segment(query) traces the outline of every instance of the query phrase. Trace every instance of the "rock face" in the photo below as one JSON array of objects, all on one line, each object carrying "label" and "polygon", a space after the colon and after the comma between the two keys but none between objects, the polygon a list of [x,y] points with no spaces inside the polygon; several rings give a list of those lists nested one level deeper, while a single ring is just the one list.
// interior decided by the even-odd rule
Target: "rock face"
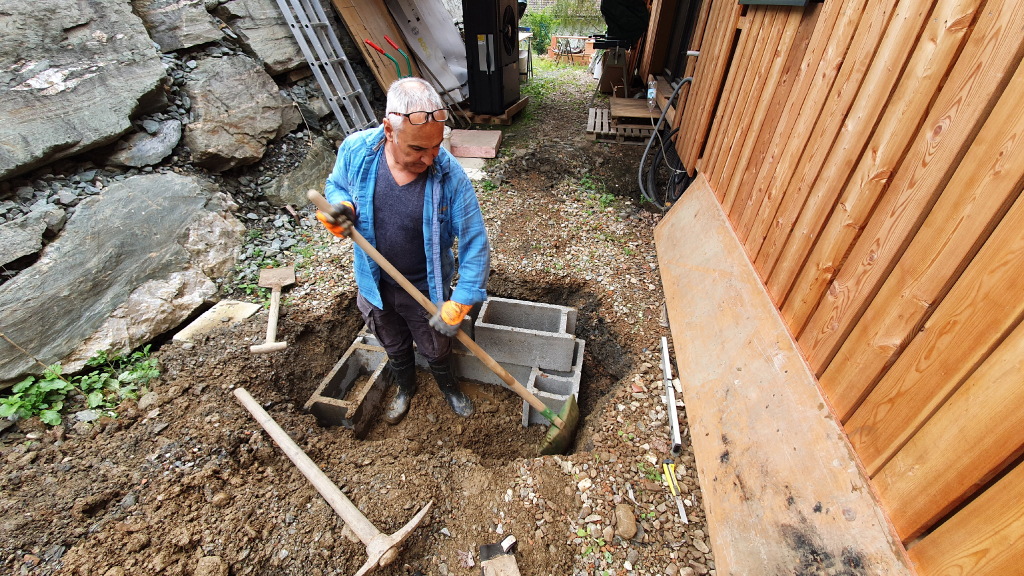
[{"label": "rock face", "polygon": [[281,206],[288,204],[295,206],[304,206],[309,203],[305,193],[309,189],[322,190],[328,177],[332,171],[336,158],[336,154],[331,144],[325,139],[319,138],[314,143],[306,158],[291,172],[280,176],[264,187],[264,192],[267,198],[271,203]]},{"label": "rock face", "polygon": [[275,0],[228,0],[217,8],[216,14],[229,25],[252,54],[262,60],[268,74],[275,75],[295,69],[307,63]]},{"label": "rock face", "polygon": [[221,39],[223,34],[205,8],[205,0],[132,0],[133,11],[141,17],[151,37],[160,47],[164,53],[195,46]]},{"label": "rock face", "polygon": [[[62,360],[67,371],[77,370],[94,350],[131,348],[176,325],[217,290],[203,271],[224,271],[237,256],[244,228],[223,210],[234,205],[208,183],[197,178],[170,173],[138,176],[111,185],[100,194],[80,202],[61,235],[43,251],[38,262],[0,287],[0,328],[9,338],[47,364]],[[0,341],[0,382],[12,380],[38,368],[32,360],[4,341]],[[217,245],[212,257],[197,258],[188,248],[197,245],[199,237],[209,246]],[[223,221],[219,232],[203,234],[213,215]]]},{"label": "rock face", "polygon": [[119,0],[83,0],[75,2],[60,0],[4,0],[0,41],[0,88],[4,94],[0,103],[0,177],[4,179],[52,161],[109,143],[131,130],[129,115],[162,103],[162,93],[155,89],[166,73],[140,19],[132,13],[128,4]]},{"label": "rock face", "polygon": [[262,157],[268,141],[288,133],[298,125],[300,116],[289,100],[282,96],[272,78],[250,58],[242,56],[202,60],[191,74],[194,79],[185,84],[185,90],[191,101],[194,120],[186,128],[184,142],[193,153],[193,162],[214,171],[220,171],[256,162]]},{"label": "rock face", "polygon": [[182,130],[181,121],[171,119],[158,124],[157,131],[153,135],[143,132],[138,132],[130,135],[119,143],[119,149],[107,159],[109,164],[120,166],[139,167],[155,165],[171,154],[181,137]]}]

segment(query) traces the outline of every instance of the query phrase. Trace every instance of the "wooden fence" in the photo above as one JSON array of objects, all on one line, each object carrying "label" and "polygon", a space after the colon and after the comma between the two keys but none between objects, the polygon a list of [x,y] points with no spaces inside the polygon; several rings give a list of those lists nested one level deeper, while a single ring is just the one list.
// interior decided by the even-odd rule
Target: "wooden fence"
[{"label": "wooden fence", "polygon": [[835,410],[920,574],[1022,574],[1024,567],[1024,325],[1024,172],[1024,0],[830,0],[803,8],[740,5],[734,0],[706,0],[692,48],[699,50],[693,85],[676,120],[681,127],[675,145],[688,171],[702,171]]}]

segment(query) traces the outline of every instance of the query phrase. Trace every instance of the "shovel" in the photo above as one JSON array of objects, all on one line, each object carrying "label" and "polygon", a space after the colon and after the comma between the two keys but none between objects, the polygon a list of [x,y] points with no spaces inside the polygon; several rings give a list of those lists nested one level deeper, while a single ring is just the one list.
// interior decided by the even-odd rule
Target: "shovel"
[{"label": "shovel", "polygon": [[[509,386],[515,392],[552,423],[540,447],[540,454],[562,454],[568,450],[574,437],[579,418],[578,406],[574,395],[570,394],[558,415],[557,415],[494,360],[467,335],[460,329],[457,335],[458,339],[480,360]],[[432,315],[437,311],[436,306],[417,289],[350,225],[346,230],[352,240]],[[309,190],[306,195],[316,207],[332,221],[337,215],[336,211],[323,196],[314,190]]]},{"label": "shovel", "polygon": [[256,354],[268,353],[282,350],[287,347],[287,342],[276,342],[277,326],[281,294],[281,290],[283,286],[295,283],[294,267],[289,267],[261,270],[258,285],[262,287],[268,287],[272,289],[266,341],[264,344],[250,346],[250,352]]},{"label": "shovel", "polygon": [[398,548],[422,521],[431,508],[432,501],[427,503],[405,526],[390,536],[380,532],[302,450],[245,389],[238,388],[233,391],[236,398],[252,415],[302,473],[312,484],[367,548],[368,559],[354,576],[363,576],[371,572],[378,566],[386,566],[398,557]]}]

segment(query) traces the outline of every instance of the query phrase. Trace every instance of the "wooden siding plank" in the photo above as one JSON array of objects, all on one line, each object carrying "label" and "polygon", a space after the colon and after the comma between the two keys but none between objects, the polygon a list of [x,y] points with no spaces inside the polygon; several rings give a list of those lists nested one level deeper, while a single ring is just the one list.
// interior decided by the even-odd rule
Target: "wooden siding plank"
[{"label": "wooden siding plank", "polygon": [[[932,415],[1016,325],[1024,311],[1024,210],[1024,196],[1020,196],[928,321],[896,362],[853,414],[846,425],[850,439],[870,474],[874,475]],[[1020,166],[1008,166],[1009,169],[1021,174]]]},{"label": "wooden siding plank", "polygon": [[1021,574],[1021,559],[1024,555],[1024,464],[1017,466],[910,550],[909,554],[917,569],[918,574],[929,576],[1015,576]]},{"label": "wooden siding plank", "polygon": [[640,65],[640,78],[646,78],[650,74],[660,74],[664,61],[677,4],[677,0],[652,0],[649,24]]},{"label": "wooden siding plank", "polygon": [[901,539],[907,541],[921,534],[991,479],[1024,451],[1024,391],[1024,325],[1019,325],[1014,331],[950,399],[874,478],[874,484]]},{"label": "wooden siding plank", "polygon": [[[697,0],[701,2],[697,22],[691,42],[689,51],[700,51],[705,33],[711,6],[713,0]],[[675,120],[672,124],[672,128],[680,128],[692,83],[688,82],[680,89],[675,105],[677,112]],[[683,79],[694,75],[697,63],[697,57],[688,56]],[[677,155],[682,148],[680,139],[677,135],[676,141]]]},{"label": "wooden siding plank", "polygon": [[[728,181],[726,174],[729,156],[738,154],[745,142],[746,132],[764,87],[767,71],[773,60],[789,12],[789,8],[776,8],[772,7],[768,12],[758,31],[754,49],[749,56],[749,64],[743,80],[739,87],[728,124],[723,125],[722,142],[714,149],[714,157],[709,167],[709,183],[720,198],[724,199]],[[752,37],[754,29],[750,29],[744,32]],[[726,177],[724,186],[722,181]]]},{"label": "wooden siding plank", "polygon": [[906,250],[844,343],[841,357],[821,380],[839,415],[846,419],[897,358],[966,267],[1019,194],[1024,173],[1024,106],[1024,68],[1022,64],[1018,69],[975,141]]},{"label": "wooden siding plank", "polygon": [[[794,333],[799,336],[859,232],[864,226],[928,109],[936,91],[957,56],[970,28],[976,11],[982,0],[961,1],[943,1],[935,12],[947,15],[928,20],[924,32],[868,145],[800,273],[783,306],[783,313]],[[952,8],[946,12],[945,6],[950,4]]]},{"label": "wooden siding plank", "polygon": [[[929,19],[929,15],[939,19],[946,17],[959,0],[941,0],[948,6],[945,10],[933,11],[928,4],[915,0],[910,2],[900,1],[880,42],[858,92],[838,130],[822,169],[814,178],[806,200],[795,219],[768,282],[768,290],[784,303],[796,277],[813,246],[842,189],[880,118],[899,77],[893,70],[902,70],[918,40],[923,26]],[[798,327],[787,317],[791,330],[797,333],[802,324]],[[787,219],[797,212],[789,211]],[[777,217],[775,225],[782,219]]]},{"label": "wooden siding plank", "polygon": [[784,67],[787,62],[802,21],[803,8],[790,8],[778,16],[773,34],[765,51],[759,70],[744,106],[749,113],[743,115],[743,122],[739,125],[735,139],[736,143],[725,158],[720,186],[725,189],[723,207],[729,213],[737,194],[740,180],[749,162],[770,107],[778,95],[776,91],[783,76]]},{"label": "wooden siding plank", "polygon": [[744,252],[716,198],[701,173],[654,231],[676,355],[711,538],[718,574],[804,574],[809,546],[816,556],[813,573],[846,570],[850,558],[865,566],[864,573],[893,575],[910,574],[902,549],[826,402]]},{"label": "wooden siding plank", "polygon": [[706,57],[698,57],[694,62],[693,80],[683,89],[688,91],[686,105],[682,114],[677,115],[681,120],[676,139],[677,153],[684,167],[692,174],[696,168],[694,163],[688,164],[689,151],[693,144],[696,120],[708,97],[707,79],[712,73],[716,60],[713,56],[720,51],[718,45],[724,32],[722,27],[723,13],[727,9],[728,2],[724,0],[703,0],[710,7],[699,52]]},{"label": "wooden siding plank", "polygon": [[822,10],[822,4],[812,4],[800,14],[799,27],[783,68],[752,152],[743,169],[734,199],[725,207],[741,241],[745,240],[746,232],[737,227],[743,213],[751,199],[751,192],[758,174],[766,159],[766,155],[795,83],[798,79],[802,64]]},{"label": "wooden siding plank", "polygon": [[776,11],[763,6],[755,6],[753,11],[747,15],[749,25],[739,33],[739,44],[725,83],[725,87],[710,131],[706,148],[703,158],[703,170],[712,188],[721,202],[725,191],[719,191],[715,182],[715,168],[718,158],[735,143],[730,137],[736,121],[742,113],[737,104],[744,101],[744,89],[748,90],[754,74],[754,70],[763,53]]},{"label": "wooden siding plank", "polygon": [[1021,59],[1024,41],[1020,31],[1024,26],[1024,4],[1004,0],[987,2],[964,50],[915,139],[913,147],[902,161],[890,187],[883,196],[864,230],[799,338],[802,349],[815,372],[822,373],[846,338],[924,219],[939,193],[945,186],[1002,92]]},{"label": "wooden siding plank", "polygon": [[[859,91],[874,56],[894,14],[901,12],[896,6],[905,7],[901,13],[920,14],[921,10],[907,7],[907,3],[914,4],[916,0],[879,0],[869,2],[827,98],[821,104],[819,114],[814,118],[808,117],[805,125],[813,126],[780,201],[779,207],[767,230],[766,237],[757,255],[755,266],[761,273],[774,299],[781,304],[786,294],[772,284],[773,271],[787,239],[824,164],[833,148],[836,138]],[[802,129],[798,134],[806,133]]]},{"label": "wooden siding plank", "polygon": [[[773,150],[780,150],[778,160],[763,167],[754,189],[766,189],[759,207],[752,207],[744,217],[743,228],[750,231],[745,239],[745,248],[754,260],[759,251],[787,187],[825,101],[840,70],[868,0],[849,0],[843,4],[841,16],[836,21],[835,28],[818,41],[825,44],[810,51],[804,58],[810,62],[795,94],[796,98],[791,99],[784,118],[772,146]],[[880,0],[870,0],[873,5]]]},{"label": "wooden siding plank", "polygon": [[[688,134],[689,143],[682,159],[684,166],[694,167],[701,152],[716,107],[718,94],[723,82],[733,43],[737,30],[736,25],[743,7],[737,3],[735,4],[721,0],[723,5],[721,17],[716,26],[718,39],[709,60],[703,60],[708,65],[704,67],[705,74],[701,75],[701,66],[698,62],[698,77],[694,77],[695,86],[700,86],[702,96],[700,105],[694,108],[692,126]],[[690,126],[690,121],[684,119],[684,125]]]}]

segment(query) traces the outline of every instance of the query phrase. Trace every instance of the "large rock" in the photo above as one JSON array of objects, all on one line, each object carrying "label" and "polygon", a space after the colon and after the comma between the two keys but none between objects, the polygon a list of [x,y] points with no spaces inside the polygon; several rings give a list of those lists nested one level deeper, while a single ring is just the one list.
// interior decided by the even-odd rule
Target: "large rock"
[{"label": "large rock", "polygon": [[4,0],[0,16],[0,87],[3,92],[0,105],[0,180],[19,174],[54,160],[113,142],[133,128],[128,117],[166,102],[157,87],[166,72],[139,18],[132,13],[129,4],[121,0]]},{"label": "large rock", "polygon": [[229,25],[250,52],[261,60],[269,74],[275,75],[295,69],[307,63],[282,13],[275,0],[228,0],[217,8],[216,14]]},{"label": "large rock", "polygon": [[151,135],[145,132],[138,132],[130,135],[118,143],[117,150],[108,158],[107,163],[113,165],[135,167],[155,165],[171,154],[174,148],[180,140],[182,131],[181,121],[170,119],[160,123],[157,132]]},{"label": "large rock", "polygon": [[290,132],[298,125],[299,115],[290,101],[281,95],[274,80],[250,58],[243,56],[224,57],[201,60],[192,74],[193,79],[183,86],[192,103],[193,121],[185,128],[184,143],[192,152],[193,162],[214,171],[219,171],[254,163],[261,158],[270,140]]},{"label": "large rock", "polygon": [[[234,217],[221,211],[234,205],[210,184],[201,178],[172,174],[141,175],[111,185],[100,194],[83,200],[59,237],[42,251],[39,261],[0,288],[0,330],[14,342],[47,364],[62,360],[67,371],[79,369],[88,355],[97,350],[133,348],[180,322],[216,290],[203,270],[225,270],[225,262],[238,256],[243,227],[223,223],[222,230],[204,236],[204,228],[210,225],[211,215],[229,223]],[[10,382],[28,372],[37,372],[39,366],[4,340],[0,340],[0,382]],[[196,257],[188,248],[196,246],[199,238],[211,246],[215,237],[221,240],[213,256]]]},{"label": "large rock", "polygon": [[263,188],[264,193],[269,201],[275,205],[282,206],[288,204],[295,206],[304,206],[309,203],[305,192],[310,189],[322,190],[328,177],[332,171],[336,158],[335,150],[329,141],[318,137],[304,160],[292,171],[276,178]]},{"label": "large rock", "polygon": [[136,14],[140,16],[153,41],[157,43],[163,52],[170,52],[211,42],[221,39],[223,34],[212,17],[205,8],[205,0],[132,0],[131,4]]},{"label": "large rock", "polygon": [[43,220],[42,214],[33,213],[0,225],[0,267],[20,258],[38,252],[42,247],[42,238],[47,229],[47,225]]}]

